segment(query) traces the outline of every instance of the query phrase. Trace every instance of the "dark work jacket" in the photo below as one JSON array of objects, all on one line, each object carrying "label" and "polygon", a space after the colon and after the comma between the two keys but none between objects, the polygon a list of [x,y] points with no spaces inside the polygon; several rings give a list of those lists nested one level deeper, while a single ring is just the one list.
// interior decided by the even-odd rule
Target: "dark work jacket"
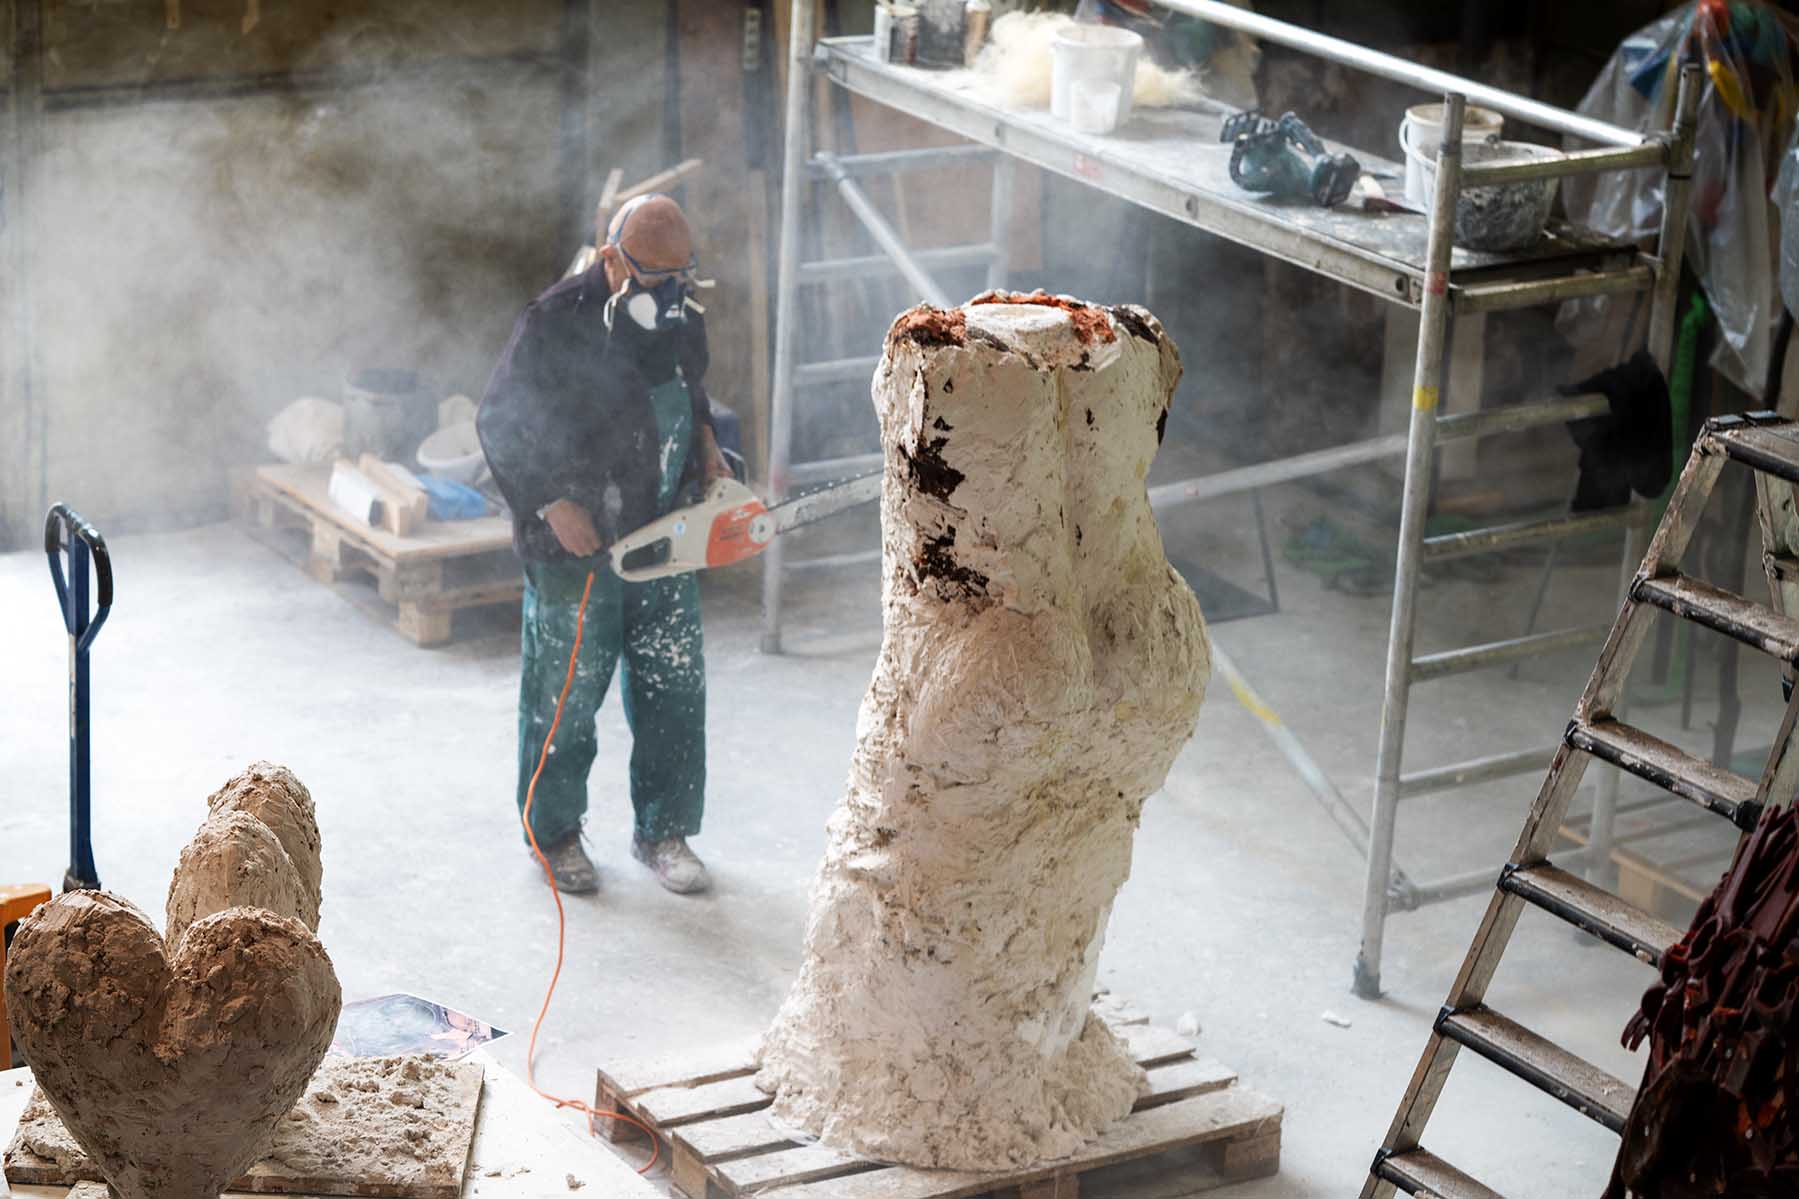
[{"label": "dark work jacket", "polygon": [[515,548],[526,561],[558,561],[570,558],[538,511],[559,499],[570,499],[588,511],[605,547],[658,516],[659,438],[650,390],[682,373],[693,403],[694,437],[683,475],[682,497],[695,495],[705,467],[700,430],[712,424],[703,384],[707,356],[703,318],[692,312],[685,330],[667,335],[645,332],[618,305],[610,335],[602,316],[609,294],[601,266],[556,284],[527,307],[497,365],[477,414],[478,437],[497,484],[512,510]]}]

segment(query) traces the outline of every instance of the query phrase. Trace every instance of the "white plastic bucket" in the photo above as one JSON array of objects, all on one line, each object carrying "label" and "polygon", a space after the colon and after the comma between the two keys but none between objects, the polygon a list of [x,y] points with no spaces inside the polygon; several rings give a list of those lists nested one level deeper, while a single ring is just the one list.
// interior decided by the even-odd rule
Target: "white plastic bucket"
[{"label": "white plastic bucket", "polygon": [[478,484],[488,469],[473,420],[442,427],[424,439],[416,454],[417,463],[425,472],[468,485]]},{"label": "white plastic bucket", "polygon": [[1118,97],[1114,126],[1121,125],[1130,117],[1137,62],[1143,45],[1143,37],[1131,31],[1102,25],[1076,24],[1059,31],[1052,44],[1051,114],[1064,122],[1073,119],[1074,85],[1078,82],[1096,85],[1117,85]]},{"label": "white plastic bucket", "polygon": [[[1415,105],[1408,109],[1399,129],[1398,140],[1405,159],[1405,197],[1412,206],[1422,209],[1429,208],[1430,190],[1425,180],[1434,172],[1434,163],[1442,139],[1443,105],[1439,103]],[[1470,105],[1465,110],[1463,136],[1464,145],[1483,142],[1502,133],[1504,116],[1496,111]]]},{"label": "white plastic bucket", "polygon": [[1101,135],[1113,133],[1117,126],[1121,104],[1121,89],[1117,83],[1078,79],[1071,86],[1070,124],[1078,132]]}]

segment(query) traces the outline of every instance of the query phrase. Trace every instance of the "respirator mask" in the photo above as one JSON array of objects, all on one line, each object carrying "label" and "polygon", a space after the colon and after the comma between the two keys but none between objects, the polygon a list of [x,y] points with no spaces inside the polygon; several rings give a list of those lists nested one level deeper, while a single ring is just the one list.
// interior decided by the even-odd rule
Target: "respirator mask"
[{"label": "respirator mask", "polygon": [[609,300],[606,311],[607,329],[612,327],[615,308],[621,305],[634,323],[646,332],[663,333],[676,332],[686,327],[689,311],[704,314],[704,308],[693,299],[694,289],[712,286],[712,280],[696,280],[697,255],[680,267],[647,267],[635,259],[622,245],[622,238],[635,208],[656,196],[652,193],[635,198],[628,203],[608,241],[630,267],[633,274]]},{"label": "respirator mask", "polygon": [[655,281],[646,286],[635,279],[630,280],[620,294],[626,312],[641,329],[653,332],[673,332],[685,326],[690,302],[689,281],[679,277],[667,277]]}]

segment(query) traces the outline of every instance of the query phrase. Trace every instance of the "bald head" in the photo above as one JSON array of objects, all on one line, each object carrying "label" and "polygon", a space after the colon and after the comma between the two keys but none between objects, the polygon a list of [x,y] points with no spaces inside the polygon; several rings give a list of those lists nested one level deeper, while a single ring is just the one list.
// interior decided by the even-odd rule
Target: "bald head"
[{"label": "bald head", "polygon": [[627,203],[613,217],[608,230],[608,243],[601,250],[609,283],[613,290],[620,289],[628,278],[636,276],[642,281],[638,268],[653,275],[659,271],[686,269],[692,261],[694,250],[691,229],[679,205],[666,196],[653,195]]}]

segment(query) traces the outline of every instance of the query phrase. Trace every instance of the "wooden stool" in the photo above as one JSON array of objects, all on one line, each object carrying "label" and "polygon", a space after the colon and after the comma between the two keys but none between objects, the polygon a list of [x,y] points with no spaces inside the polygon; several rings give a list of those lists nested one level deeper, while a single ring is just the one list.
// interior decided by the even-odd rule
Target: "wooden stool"
[{"label": "wooden stool", "polygon": [[52,898],[52,890],[43,884],[0,884],[0,1070],[10,1069],[12,1061],[12,1049],[4,1002],[5,994],[4,986],[6,958],[3,930],[7,926],[21,919]]}]

